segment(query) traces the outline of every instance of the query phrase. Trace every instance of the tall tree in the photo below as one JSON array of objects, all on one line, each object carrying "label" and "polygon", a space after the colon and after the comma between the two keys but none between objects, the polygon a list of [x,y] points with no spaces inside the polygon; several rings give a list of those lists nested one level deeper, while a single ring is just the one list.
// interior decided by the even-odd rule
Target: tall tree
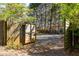
[{"label": "tall tree", "polygon": [[29,8],[30,8],[34,9],[38,7],[41,3],[30,3]]}]

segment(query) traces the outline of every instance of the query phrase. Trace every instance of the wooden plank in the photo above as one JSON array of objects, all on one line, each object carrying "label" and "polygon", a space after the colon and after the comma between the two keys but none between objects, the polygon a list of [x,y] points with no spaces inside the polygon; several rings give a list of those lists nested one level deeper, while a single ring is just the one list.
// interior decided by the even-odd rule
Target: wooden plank
[{"label": "wooden plank", "polygon": [[[9,26],[11,27],[7,30],[7,46],[11,48],[19,48],[21,43],[20,42],[20,31],[21,25],[20,27],[19,23],[14,23],[13,21],[12,26],[11,24],[6,27],[10,27]],[[8,25],[10,22],[7,22]]]}]

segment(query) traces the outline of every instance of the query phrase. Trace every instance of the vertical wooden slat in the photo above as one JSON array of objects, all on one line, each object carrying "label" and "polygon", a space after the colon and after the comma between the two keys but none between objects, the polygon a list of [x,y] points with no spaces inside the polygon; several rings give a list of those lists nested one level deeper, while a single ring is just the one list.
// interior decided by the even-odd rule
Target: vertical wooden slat
[{"label": "vertical wooden slat", "polygon": [[1,20],[0,21],[0,45],[4,45],[2,46],[6,45],[6,25],[5,21]]},{"label": "vertical wooden slat", "polygon": [[21,26],[20,31],[20,42],[23,46],[25,43],[25,24]]},{"label": "vertical wooden slat", "polygon": [[4,45],[7,45],[7,21],[5,21],[4,24]]}]

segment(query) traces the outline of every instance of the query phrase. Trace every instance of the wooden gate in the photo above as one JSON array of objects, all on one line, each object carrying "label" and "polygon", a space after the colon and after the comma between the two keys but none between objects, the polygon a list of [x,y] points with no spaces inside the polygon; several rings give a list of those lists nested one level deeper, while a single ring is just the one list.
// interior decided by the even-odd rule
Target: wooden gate
[{"label": "wooden gate", "polygon": [[10,47],[15,47],[13,46],[19,47],[20,45],[20,31],[21,25],[20,27],[19,23],[15,23],[14,21],[8,21],[7,24],[7,45]]},{"label": "wooden gate", "polygon": [[35,42],[36,38],[36,30],[35,25],[31,24],[26,24],[25,29],[25,43],[28,44],[26,43],[31,43]]}]

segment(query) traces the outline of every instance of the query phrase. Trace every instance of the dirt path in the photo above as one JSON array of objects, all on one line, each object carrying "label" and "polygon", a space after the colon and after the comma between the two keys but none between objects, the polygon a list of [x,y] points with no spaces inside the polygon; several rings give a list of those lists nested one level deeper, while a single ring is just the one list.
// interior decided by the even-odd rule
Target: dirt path
[{"label": "dirt path", "polygon": [[19,50],[14,50],[12,49],[8,50],[10,49],[5,49],[5,47],[1,47],[0,45],[0,56],[29,56],[27,55],[32,56],[64,56],[65,55],[64,52],[64,46],[63,35],[37,35],[37,39],[36,43],[31,44],[23,46],[26,48]]},{"label": "dirt path", "polygon": [[40,56],[64,56],[65,55],[64,50],[64,42],[63,35],[38,35],[37,38],[37,42],[33,45],[32,46],[29,51],[30,51],[30,54],[28,55],[32,55],[37,56],[35,55]]},{"label": "dirt path", "polygon": [[23,49],[19,50],[10,49],[6,49],[5,47],[0,46],[0,56],[27,56],[28,55],[27,51]]}]

